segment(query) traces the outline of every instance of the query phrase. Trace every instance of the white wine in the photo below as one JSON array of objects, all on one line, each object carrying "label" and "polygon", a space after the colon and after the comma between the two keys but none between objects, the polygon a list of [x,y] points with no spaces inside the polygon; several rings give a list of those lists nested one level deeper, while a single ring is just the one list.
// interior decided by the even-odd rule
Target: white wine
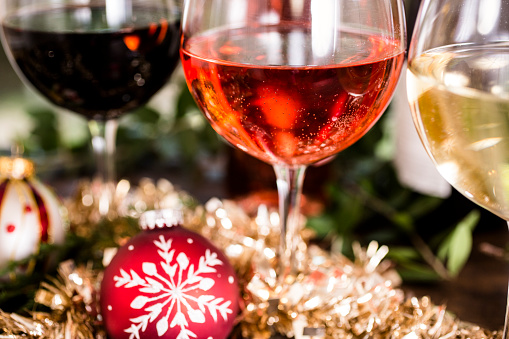
[{"label": "white wine", "polygon": [[439,172],[451,185],[468,198],[503,218],[509,221],[509,45],[500,43],[478,46],[470,44],[448,46],[428,51],[412,60],[407,75],[409,101],[417,129],[426,149],[434,161]]}]

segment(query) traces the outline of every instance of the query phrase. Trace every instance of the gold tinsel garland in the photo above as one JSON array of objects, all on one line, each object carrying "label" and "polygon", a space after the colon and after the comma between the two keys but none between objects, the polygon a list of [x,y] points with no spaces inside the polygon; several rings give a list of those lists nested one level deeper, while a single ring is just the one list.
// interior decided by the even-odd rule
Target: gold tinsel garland
[{"label": "gold tinsel garland", "polygon": [[[384,259],[389,249],[373,242],[366,248],[354,247],[356,260],[352,261],[340,254],[332,254],[305,242],[299,252],[301,272],[285,289],[278,288],[275,266],[275,251],[279,232],[277,213],[262,205],[255,216],[247,215],[241,207],[233,201],[213,199],[203,206],[189,203],[193,199],[184,192],[175,189],[168,181],[163,180],[156,183],[144,179],[138,187],[126,189],[127,182],[121,183],[117,211],[123,217],[138,218],[146,209],[177,208],[184,210],[186,227],[198,232],[212,240],[229,258],[236,269],[243,293],[243,304],[238,326],[232,338],[268,339],[275,337],[293,337],[297,339],[324,338],[373,338],[416,339],[420,338],[463,339],[499,338],[501,333],[488,331],[474,325],[462,322],[446,311],[445,306],[433,304],[429,298],[407,298],[399,287],[399,278]],[[97,299],[102,272],[86,267],[75,267],[72,262],[64,262],[59,265],[58,275],[41,284],[34,301],[49,308],[50,312],[32,312],[29,317],[0,312],[0,338],[106,338],[102,325]],[[95,204],[83,204],[91,189],[84,184],[77,195],[66,203],[75,232],[79,233],[93,226],[93,222],[85,217]]]}]

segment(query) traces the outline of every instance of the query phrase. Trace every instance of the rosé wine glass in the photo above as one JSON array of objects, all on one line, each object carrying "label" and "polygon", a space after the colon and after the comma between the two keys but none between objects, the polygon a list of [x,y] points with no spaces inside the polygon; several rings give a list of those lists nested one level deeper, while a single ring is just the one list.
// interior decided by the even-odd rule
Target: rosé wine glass
[{"label": "ros\u00e9 wine glass", "polygon": [[[407,81],[407,91],[415,125],[423,143],[441,175],[456,189],[470,200],[509,222],[509,20],[509,0],[486,1],[472,0],[424,0],[421,5],[409,50]],[[503,339],[509,338],[509,311],[508,307],[504,326]]]},{"label": "ros\u00e9 wine glass", "polygon": [[179,45],[181,8],[175,0],[4,0],[0,3],[1,15],[2,43],[12,65],[22,80],[54,104],[82,116],[88,120],[98,169],[97,175],[101,186],[98,198],[99,215],[107,216],[111,210],[115,180],[114,158],[117,118],[142,106],[166,83],[179,61]]},{"label": "ros\u00e9 wine glass", "polygon": [[295,257],[300,241],[299,206],[306,167],[332,156],[356,142],[371,128],[387,107],[396,86],[404,61],[406,33],[403,5],[401,0],[187,0],[184,6],[182,27],[181,58],[189,90],[213,128],[232,145],[274,167],[277,179],[281,232],[278,279],[283,284],[291,282],[299,272],[298,261]]}]

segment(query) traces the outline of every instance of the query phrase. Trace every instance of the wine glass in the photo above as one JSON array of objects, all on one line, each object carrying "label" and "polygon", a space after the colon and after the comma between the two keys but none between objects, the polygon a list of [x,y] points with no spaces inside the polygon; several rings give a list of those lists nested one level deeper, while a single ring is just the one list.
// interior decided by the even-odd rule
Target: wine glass
[{"label": "wine glass", "polygon": [[307,166],[332,156],[355,142],[369,130],[385,110],[395,89],[404,60],[406,34],[402,0],[187,0],[184,6],[182,26],[181,59],[189,90],[213,128],[232,145],[274,167],[277,180],[281,234],[278,275],[280,286],[291,283],[299,272],[299,260],[295,258],[300,242],[299,233],[301,225],[299,211],[304,175]]},{"label": "wine glass", "polygon": [[[469,199],[504,219],[509,221],[509,22],[506,18],[509,13],[509,0],[488,1],[470,0],[424,0],[421,5],[409,51],[408,59],[407,90],[414,121],[423,143],[441,175],[456,189]],[[508,323],[506,315],[503,338],[508,338]]]},{"label": "wine glass", "polygon": [[119,117],[142,106],[166,83],[179,61],[180,7],[175,0],[2,0],[1,17],[2,43],[12,65],[22,79],[52,103],[87,118],[92,137],[92,145],[96,158],[100,190],[97,198],[99,216],[107,216],[112,209],[115,174],[114,164],[116,131]]}]

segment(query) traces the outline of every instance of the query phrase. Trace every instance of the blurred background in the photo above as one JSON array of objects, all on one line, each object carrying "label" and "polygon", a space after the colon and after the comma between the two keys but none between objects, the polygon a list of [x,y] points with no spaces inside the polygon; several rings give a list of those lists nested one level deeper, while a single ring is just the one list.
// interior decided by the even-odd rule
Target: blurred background
[{"label": "blurred background", "polygon": [[[482,210],[450,188],[439,176],[422,148],[413,126],[406,98],[403,73],[399,88],[389,108],[373,129],[358,142],[327,163],[309,168],[306,178],[304,212],[308,218],[307,226],[315,232],[316,241],[326,247],[350,255],[353,241],[366,245],[373,240],[390,247],[389,259],[393,260],[410,294],[430,295],[435,303],[447,303],[449,309],[464,319],[495,330],[502,325],[508,273],[505,255],[507,226],[505,222]],[[117,176],[131,181],[134,185],[143,178],[165,178],[203,203],[212,197],[235,199],[249,209],[261,203],[276,204],[275,178],[271,167],[228,146],[212,129],[202,116],[189,93],[180,68],[165,88],[159,92],[147,106],[121,118],[117,141]],[[37,176],[63,197],[71,195],[82,178],[92,178],[95,168],[87,123],[83,118],[57,109],[23,84],[9,65],[4,53],[0,50],[0,156],[20,152],[35,163]],[[414,0],[406,1],[409,37],[419,2]]]}]

